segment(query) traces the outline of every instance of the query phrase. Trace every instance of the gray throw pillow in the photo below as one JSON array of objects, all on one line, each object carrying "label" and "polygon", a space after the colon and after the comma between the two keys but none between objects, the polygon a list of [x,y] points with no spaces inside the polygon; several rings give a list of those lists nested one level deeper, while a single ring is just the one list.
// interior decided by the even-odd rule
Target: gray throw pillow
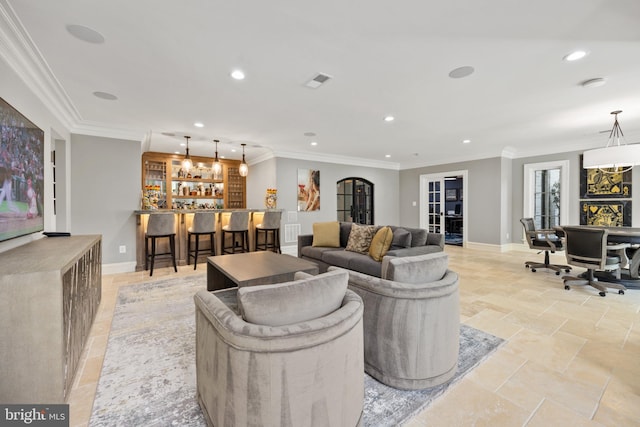
[{"label": "gray throw pillow", "polygon": [[403,228],[399,227],[394,229],[393,233],[393,237],[391,245],[391,249],[396,249],[407,248],[411,247],[411,239],[412,237],[410,232]]},{"label": "gray throw pillow", "polygon": [[335,270],[320,275],[302,278],[306,276],[299,274],[295,277],[302,279],[279,284],[242,287],[238,289],[238,308],[243,319],[250,323],[269,326],[283,326],[313,320],[327,315],[340,308],[346,292],[348,283],[348,272],[344,270]]}]

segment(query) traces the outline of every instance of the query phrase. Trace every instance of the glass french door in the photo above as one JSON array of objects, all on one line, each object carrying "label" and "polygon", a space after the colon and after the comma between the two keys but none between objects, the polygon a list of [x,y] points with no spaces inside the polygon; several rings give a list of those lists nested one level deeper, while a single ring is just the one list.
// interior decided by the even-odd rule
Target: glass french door
[{"label": "glass french door", "polygon": [[444,189],[444,179],[440,178],[427,181],[426,201],[427,205],[426,214],[426,227],[429,232],[444,234],[444,206],[444,199],[443,195]]},{"label": "glass french door", "polygon": [[374,184],[367,180],[362,178],[349,177],[341,180],[337,182],[337,215],[338,221],[353,222],[360,224],[374,225],[374,206],[373,202],[374,190]]}]

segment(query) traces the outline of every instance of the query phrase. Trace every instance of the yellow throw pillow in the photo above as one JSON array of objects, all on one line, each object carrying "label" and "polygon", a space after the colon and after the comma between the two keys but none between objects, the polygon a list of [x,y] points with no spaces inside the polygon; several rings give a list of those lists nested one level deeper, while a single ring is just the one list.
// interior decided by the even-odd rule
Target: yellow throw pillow
[{"label": "yellow throw pillow", "polygon": [[370,245],[369,250],[369,255],[376,261],[382,261],[382,259],[389,249],[391,245],[393,238],[393,233],[390,227],[386,226],[379,229],[373,238]]},{"label": "yellow throw pillow", "polygon": [[340,247],[340,226],[338,221],[331,222],[313,223],[313,239],[312,246],[327,247]]}]

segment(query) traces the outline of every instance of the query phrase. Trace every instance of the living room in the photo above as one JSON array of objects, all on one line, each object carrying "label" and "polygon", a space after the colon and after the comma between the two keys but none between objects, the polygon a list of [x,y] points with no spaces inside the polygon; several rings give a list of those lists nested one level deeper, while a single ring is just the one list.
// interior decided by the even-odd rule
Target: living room
[{"label": "living room", "polygon": [[[538,255],[526,248],[519,219],[524,215],[525,165],[568,160],[568,224],[580,223],[580,157],[586,149],[605,146],[611,123],[610,110],[623,109],[620,119],[628,143],[637,143],[640,132],[640,103],[631,94],[640,93],[636,77],[640,71],[637,61],[638,37],[637,31],[638,7],[632,2],[624,2],[608,11],[603,2],[572,2],[561,9],[580,8],[586,26],[602,28],[591,34],[579,29],[580,18],[561,32],[559,5],[547,2],[545,15],[557,15],[549,25],[563,44],[562,52],[543,43],[528,46],[531,51],[548,51],[548,58],[539,69],[540,75],[558,69],[557,79],[562,81],[562,95],[548,101],[560,105],[550,112],[538,106],[528,122],[510,115],[522,105],[508,102],[487,108],[485,115],[502,116],[512,137],[520,134],[523,140],[542,123],[553,128],[539,144],[529,139],[515,149],[496,133],[482,139],[473,137],[470,146],[484,146],[479,152],[465,153],[462,137],[442,137],[438,131],[419,139],[418,148],[400,150],[402,143],[385,125],[411,127],[420,122],[431,122],[430,126],[451,129],[462,125],[479,111],[478,102],[489,99],[495,81],[485,86],[471,108],[464,105],[471,79],[478,76],[482,67],[469,77],[455,80],[446,76],[451,70],[477,58],[462,58],[433,66],[448,84],[457,84],[442,117],[432,108],[414,111],[409,126],[398,113],[394,124],[381,121],[386,111],[375,111],[380,123],[365,122],[354,110],[352,128],[367,128],[387,143],[373,159],[368,153],[368,135],[334,144],[348,146],[352,155],[337,155],[330,151],[311,151],[304,132],[315,131],[321,143],[331,144],[326,134],[316,128],[294,129],[305,149],[248,147],[247,207],[263,207],[265,188],[278,188],[278,208],[284,209],[283,225],[299,225],[301,234],[311,233],[313,223],[334,220],[337,207],[335,183],[346,177],[361,177],[375,183],[375,223],[423,227],[421,176],[466,171],[464,248],[449,248],[452,269],[461,274],[469,292],[463,299],[467,320],[480,313],[479,306],[489,309],[471,322],[481,328],[482,322],[492,323],[487,332],[509,336],[498,331],[498,312],[504,314],[504,305],[496,302],[504,291],[490,285],[490,275],[528,287],[539,296],[552,288],[553,296],[565,303],[568,297],[553,289],[562,286],[555,274],[529,274],[521,263]],[[105,287],[123,280],[140,281],[149,277],[135,271],[136,217],[133,212],[140,207],[141,154],[163,131],[197,132],[191,122],[205,119],[188,116],[153,130],[151,140],[114,120],[108,128],[101,118],[120,108],[92,96],[91,91],[120,89],[105,78],[84,95],[60,95],[60,87],[51,84],[58,71],[54,58],[44,55],[50,66],[33,56],[37,46],[44,52],[49,48],[35,27],[52,25],[43,18],[49,7],[66,9],[71,21],[60,24],[59,33],[68,38],[64,24],[93,25],[72,14],[73,2],[45,7],[38,13],[28,14],[41,6],[33,2],[2,1],[0,61],[0,96],[45,132],[45,153],[56,150],[56,193],[54,198],[52,167],[46,167],[44,195],[44,230],[102,235]],[[628,342],[637,346],[637,315],[628,314],[638,305],[635,289],[622,296],[609,295],[603,300],[591,298],[587,291],[579,291],[585,308],[606,304],[608,311],[601,314],[607,326],[623,317],[627,322]],[[295,187],[298,168],[321,170],[322,208],[314,212],[297,212]],[[586,62],[602,55],[616,68],[578,69],[579,63],[565,64],[561,56],[587,41],[593,41]],[[531,83],[510,69],[499,77],[513,94]],[[164,102],[145,92],[143,104],[176,104],[180,110],[191,110],[192,96]],[[277,141],[262,141],[260,125],[249,131],[238,130],[232,140],[250,139],[269,147]],[[81,70],[83,47],[57,59]],[[30,242],[37,236],[26,236],[0,243],[2,252]],[[126,58],[122,68],[107,70],[113,74],[128,73],[139,65],[135,58]],[[582,87],[579,82],[603,76],[610,79],[604,87]],[[621,30],[617,36],[609,35],[598,12],[602,13]],[[406,159],[396,162],[377,155],[388,152],[395,156],[397,151],[406,151]],[[137,117],[132,114],[124,119],[128,124],[137,120],[148,126],[150,112]],[[469,38],[494,38],[498,35],[474,28]],[[294,238],[283,242],[283,252],[293,253],[296,245]],[[542,104],[541,98],[523,94],[524,104]],[[420,92],[403,92],[403,96],[429,98],[429,91]],[[201,141],[207,156],[213,156],[212,141]],[[144,87],[147,75],[132,75],[132,81]],[[632,211],[632,225],[640,224],[640,209]],[[491,289],[492,298],[490,304],[477,295]],[[636,407],[639,392],[624,393]],[[495,44],[481,55],[498,56]],[[508,263],[503,271],[495,264],[494,258]],[[273,97],[258,106],[268,111]],[[326,71],[321,63],[315,63],[312,71]],[[287,111],[295,102],[272,108]],[[638,172],[633,174],[632,186],[638,186]],[[324,129],[331,127],[333,115],[329,115]],[[344,30],[349,24],[341,21],[336,28]],[[189,30],[190,24],[173,25],[177,28]],[[373,61],[362,69],[374,68],[379,60]],[[514,7],[502,1],[500,7],[510,10]],[[325,86],[340,83],[337,71],[336,78]],[[563,104],[570,95],[576,104]],[[175,137],[175,150],[184,151]],[[72,73],[64,79],[83,79]],[[246,89],[234,89],[240,98]],[[607,425],[607,419],[596,418],[599,423]],[[606,353],[606,337],[600,343]],[[512,43],[501,39],[497,46]],[[538,29],[532,24],[527,35]],[[144,112],[147,108],[126,106]],[[634,413],[625,412],[627,422]],[[171,274],[160,271],[159,278]],[[524,305],[527,291],[519,302]],[[203,70],[189,69],[195,75]],[[476,284],[471,278],[481,276]],[[365,92],[354,92],[354,98]],[[123,104],[127,96],[120,94]],[[111,290],[114,299],[118,290]]]}]

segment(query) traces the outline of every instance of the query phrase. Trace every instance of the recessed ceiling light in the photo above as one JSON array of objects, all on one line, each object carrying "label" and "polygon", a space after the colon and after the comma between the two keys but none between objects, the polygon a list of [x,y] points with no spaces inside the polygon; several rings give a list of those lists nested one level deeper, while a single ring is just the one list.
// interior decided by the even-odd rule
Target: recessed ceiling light
[{"label": "recessed ceiling light", "polygon": [[395,117],[390,115],[384,117],[384,121],[389,122],[391,122],[395,120]]},{"label": "recessed ceiling light", "polygon": [[607,83],[605,78],[594,78],[592,79],[586,80],[580,83],[583,87],[588,88],[593,88],[602,86]]},{"label": "recessed ceiling light", "polygon": [[587,51],[578,50],[565,55],[563,58],[564,61],[573,61],[581,59],[587,55]]},{"label": "recessed ceiling light", "polygon": [[243,80],[245,77],[245,75],[243,71],[239,70],[235,70],[231,72],[231,77],[237,80]]},{"label": "recessed ceiling light", "polygon": [[470,139],[466,139],[462,141],[464,144],[467,144],[471,142],[471,141]]},{"label": "recessed ceiling light", "polygon": [[311,143],[310,141],[310,145],[315,146],[317,146],[318,143],[316,141],[312,141]]},{"label": "recessed ceiling light", "polygon": [[106,100],[115,100],[119,99],[114,95],[106,92],[96,91],[92,93],[94,94],[93,95],[99,98]]},{"label": "recessed ceiling light", "polygon": [[202,128],[204,127],[204,124],[200,122],[195,122],[194,125],[195,127]]},{"label": "recessed ceiling light", "polygon": [[386,158],[390,158],[392,156],[390,154],[386,154],[385,156]]},{"label": "recessed ceiling light", "polygon": [[449,74],[450,79],[451,78],[462,78],[466,77],[470,75],[474,72],[474,68],[470,66],[464,66],[452,70]]},{"label": "recessed ceiling light", "polygon": [[105,39],[101,34],[94,30],[90,28],[79,25],[71,24],[66,26],[67,31],[73,36],[80,40],[91,43],[96,44],[100,44],[104,43]]}]

